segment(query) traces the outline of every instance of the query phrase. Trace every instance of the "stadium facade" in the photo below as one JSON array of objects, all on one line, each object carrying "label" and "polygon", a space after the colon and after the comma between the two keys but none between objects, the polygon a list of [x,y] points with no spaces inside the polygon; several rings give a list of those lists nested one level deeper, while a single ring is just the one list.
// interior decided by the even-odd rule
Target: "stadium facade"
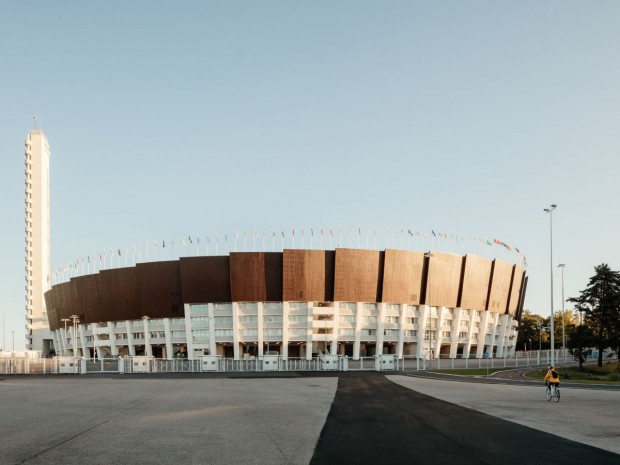
[{"label": "stadium facade", "polygon": [[333,250],[286,249],[281,252],[233,252],[225,256],[187,257],[172,261],[140,263],[131,267],[104,270],[54,285],[44,296],[57,354],[99,358],[144,355],[167,359],[182,357],[193,359],[206,355],[243,359],[278,353],[282,358],[300,357],[309,359],[318,354],[344,355],[354,358],[384,354],[418,358],[507,357],[514,355],[518,326],[527,285],[527,276],[521,267],[501,260],[433,251],[429,253],[389,249],[383,251],[345,248]]}]

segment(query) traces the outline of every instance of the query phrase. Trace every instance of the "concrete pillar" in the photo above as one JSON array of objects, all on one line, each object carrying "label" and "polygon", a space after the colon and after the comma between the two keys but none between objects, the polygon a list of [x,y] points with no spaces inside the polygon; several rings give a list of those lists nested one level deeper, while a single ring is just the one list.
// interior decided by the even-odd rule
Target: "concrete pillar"
[{"label": "concrete pillar", "polygon": [[127,331],[128,350],[129,356],[135,356],[135,349],[133,335],[131,323],[128,319],[125,322],[126,333]]},{"label": "concrete pillar", "polygon": [[[428,343],[425,339],[427,325],[429,320],[430,307],[426,305],[418,305],[418,332],[416,354],[417,358],[425,358],[424,355],[425,351],[424,350],[425,344],[428,349]],[[430,358],[430,351],[428,355]]]},{"label": "concrete pillar", "polygon": [[[260,357],[264,355],[264,320],[263,316],[264,310],[262,303],[258,303],[257,307],[257,316],[258,338],[258,356]],[[233,302],[233,316],[235,313],[234,307],[238,305]]]},{"label": "concrete pillar", "polygon": [[406,314],[407,304],[401,304],[399,314],[399,335],[397,347],[397,355],[399,359],[403,359],[404,345],[404,327]]},{"label": "concrete pillar", "polygon": [[359,360],[360,356],[361,333],[362,321],[363,308],[363,304],[359,302],[356,302],[355,321],[355,338],[353,346],[353,360]]},{"label": "concrete pillar", "polygon": [[339,303],[335,302],[333,304],[333,313],[332,330],[332,334],[330,344],[330,349],[329,353],[332,355],[337,355],[339,334]]},{"label": "concrete pillar", "polygon": [[451,338],[452,340],[450,348],[450,358],[456,358],[458,350],[459,336],[460,329],[462,318],[462,313],[463,313],[461,308],[457,308],[453,310],[453,320],[452,318],[453,325],[451,329]]},{"label": "concrete pillar", "polygon": [[[304,352],[306,360],[312,360],[313,335],[313,325],[312,321],[313,319],[313,313],[314,309],[311,303],[308,303],[307,308],[307,339],[306,344],[304,348]],[[300,354],[301,357],[301,351]]]},{"label": "concrete pillar", "polygon": [[[241,352],[239,349],[239,305],[237,302],[233,302],[232,314],[233,320],[233,359],[237,360],[241,359]],[[259,316],[259,320],[262,320],[263,308],[263,302],[257,302]],[[259,330],[258,337],[262,337]]]},{"label": "concrete pillar", "polygon": [[478,339],[478,345],[476,355],[477,358],[482,358],[485,350],[486,340],[487,325],[489,321],[490,311],[483,311],[481,315],[479,326]]},{"label": "concrete pillar", "polygon": [[[171,331],[170,318],[165,318],[164,321],[165,343],[166,351],[166,359],[171,360],[173,357],[173,347],[171,339]],[[190,349],[188,342],[187,347],[187,353],[189,359]]]},{"label": "concrete pillar", "polygon": [[152,348],[150,342],[150,341],[149,318],[143,318],[144,343],[145,347],[145,355],[151,357],[152,357]]},{"label": "concrete pillar", "polygon": [[117,344],[116,332],[115,331],[117,322],[107,322],[108,328],[108,332],[110,348],[110,352],[112,356],[118,356],[119,352]]},{"label": "concrete pillar", "polygon": [[385,328],[385,323],[384,319],[385,315],[385,303],[377,303],[378,312],[377,317],[377,325],[376,348],[376,355],[383,355],[384,334]]},{"label": "concrete pillar", "polygon": [[214,308],[214,303],[208,304],[209,328],[209,344],[210,346],[209,351],[210,355],[217,355],[217,347],[215,335],[215,331]]},{"label": "concrete pillar", "polygon": [[467,333],[467,339],[466,344],[463,351],[464,358],[469,358],[470,353],[471,349],[471,344],[472,338],[474,333],[473,332],[476,315],[476,310],[470,308],[469,313],[469,323]]},{"label": "concrete pillar", "polygon": [[437,307],[437,322],[434,336],[434,344],[433,351],[436,358],[440,358],[440,352],[441,346],[443,339],[442,334],[442,330],[445,319],[445,314],[450,310],[444,307]]},{"label": "concrete pillar", "polygon": [[490,343],[486,344],[485,350],[489,353],[492,358],[493,354],[493,348],[495,344],[495,336],[497,332],[499,321],[500,314],[493,312],[489,312],[488,320],[487,321],[487,325],[492,324],[491,332],[490,337]]},{"label": "concrete pillar", "polygon": [[289,302],[282,302],[282,351],[281,355],[283,360],[287,360],[288,358],[289,331],[289,323],[288,319],[289,311]]},{"label": "concrete pillar", "polygon": [[499,317],[499,328],[498,341],[496,353],[498,357],[502,357],[506,356],[505,352],[506,342],[506,335],[510,322],[510,315],[504,314]]},{"label": "concrete pillar", "polygon": [[[193,360],[194,356],[193,337],[192,333],[191,306],[188,304],[184,304],[184,319],[186,335],[187,354],[188,360]],[[172,359],[174,356],[172,344],[170,345],[170,349],[168,349],[168,338],[166,339],[167,355],[168,359]]]}]

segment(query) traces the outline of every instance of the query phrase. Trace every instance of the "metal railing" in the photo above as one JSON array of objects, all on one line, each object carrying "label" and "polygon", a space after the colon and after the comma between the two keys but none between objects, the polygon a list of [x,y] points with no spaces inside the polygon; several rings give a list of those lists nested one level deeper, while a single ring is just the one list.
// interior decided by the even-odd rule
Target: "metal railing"
[{"label": "metal railing", "polygon": [[[514,357],[498,358],[471,358],[465,357],[426,359],[408,355],[398,359],[394,354],[353,359],[346,356],[326,355],[315,357],[310,359],[272,355],[248,359],[234,359],[217,356],[205,356],[195,360],[183,359],[159,359],[145,356],[92,359],[76,358],[65,356],[50,358],[0,357],[0,374],[95,374],[172,373],[191,373],[220,372],[229,373],[278,371],[283,372],[360,371],[406,371],[469,368],[509,368],[545,366],[550,363],[550,351],[533,351],[529,352],[517,352]],[[573,357],[565,351],[557,350],[553,357],[560,365],[566,356],[567,363],[573,363]],[[605,359],[611,360],[608,354]],[[613,359],[617,358],[614,353]]]}]

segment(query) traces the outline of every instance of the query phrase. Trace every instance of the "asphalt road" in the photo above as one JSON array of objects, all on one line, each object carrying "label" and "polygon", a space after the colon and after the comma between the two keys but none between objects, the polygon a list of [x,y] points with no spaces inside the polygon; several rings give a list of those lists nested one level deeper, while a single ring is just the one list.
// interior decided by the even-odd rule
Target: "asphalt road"
[{"label": "asphalt road", "polygon": [[620,464],[620,427],[616,414],[620,392],[585,389],[563,389],[560,404],[545,401],[540,383],[526,385],[478,379],[478,383],[429,379],[395,373],[349,372],[345,373],[282,373],[207,374],[54,376],[6,376],[0,380],[0,465],[95,464],[244,464],[438,464],[503,464],[572,463]]},{"label": "asphalt road", "polygon": [[[340,376],[335,398],[311,461],[312,465],[377,463],[382,464],[487,464],[510,465],[562,463],[573,464],[593,463],[619,465],[619,455],[444,401],[419,393],[390,381],[380,374],[366,373],[362,376]],[[476,389],[476,384],[452,383],[451,390]],[[519,409],[519,399],[513,399],[513,409]],[[435,381],[443,384],[451,382]]]}]

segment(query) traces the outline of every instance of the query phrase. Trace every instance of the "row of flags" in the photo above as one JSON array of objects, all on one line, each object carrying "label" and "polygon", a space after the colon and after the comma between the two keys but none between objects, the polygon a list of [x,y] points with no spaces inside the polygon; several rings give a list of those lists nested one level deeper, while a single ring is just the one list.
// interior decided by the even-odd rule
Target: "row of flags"
[{"label": "row of flags", "polygon": [[[195,248],[195,254],[200,255],[202,251],[208,255],[212,247],[217,255],[221,244],[227,252],[237,251],[240,244],[241,251],[246,251],[246,243],[248,239],[253,241],[252,251],[256,251],[256,240],[262,240],[262,250],[266,251],[265,242],[271,240],[271,250],[276,251],[276,242],[280,243],[278,249],[284,250],[284,242],[289,238],[291,248],[296,248],[295,239],[299,238],[304,249],[304,238],[310,239],[310,248],[314,248],[313,238],[317,238],[323,250],[323,240],[327,240],[329,248],[335,247],[364,247],[362,238],[365,238],[366,248],[372,248],[371,240],[374,240],[374,248],[379,248],[378,239],[379,233],[377,229],[350,227],[345,230],[340,226],[336,231],[332,228],[291,228],[290,234],[282,230],[276,231],[256,230],[240,232],[236,230],[229,234],[205,234],[202,239],[199,234],[185,236],[168,240],[141,241],[130,247],[105,249],[101,252],[79,257],[67,264],[55,267],[52,272],[52,283],[57,283],[72,277],[115,267],[130,266],[140,262],[164,259],[169,255],[174,259],[175,249],[180,252],[188,247]],[[417,250],[417,240],[426,241],[425,245],[433,249],[438,246],[449,245],[447,252],[466,253],[465,246],[467,239],[463,236],[450,234],[432,229],[430,233],[403,228],[391,230],[388,226],[385,231],[385,248],[411,249],[410,241],[414,239],[414,250]],[[519,249],[496,238],[492,240],[470,235],[468,239],[477,245],[479,255],[485,255],[484,246],[492,247],[496,246],[500,248],[499,257],[510,262],[511,257],[523,267],[527,267],[526,259]],[[343,234],[348,242],[343,241]]]}]

